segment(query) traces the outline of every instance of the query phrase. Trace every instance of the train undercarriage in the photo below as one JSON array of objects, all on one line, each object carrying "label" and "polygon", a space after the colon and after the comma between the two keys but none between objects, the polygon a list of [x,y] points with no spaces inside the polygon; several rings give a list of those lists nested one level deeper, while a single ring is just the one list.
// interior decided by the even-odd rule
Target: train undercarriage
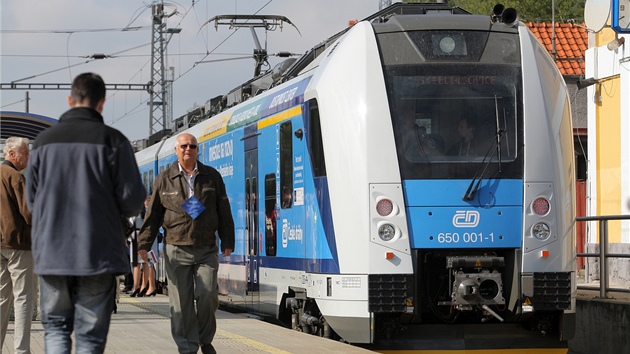
[{"label": "train undercarriage", "polygon": [[[370,275],[369,307],[374,319],[373,343],[360,345],[372,348],[404,348],[425,349],[440,345],[455,346],[461,349],[478,349],[503,348],[507,346],[528,348],[539,347],[566,347],[567,341],[562,339],[563,311],[570,287],[563,277],[554,273],[553,281],[542,282],[545,290],[555,301],[543,298],[539,291],[530,299],[523,300],[523,292],[515,250],[500,250],[473,255],[470,251],[436,250],[417,250],[416,255],[416,275]],[[285,299],[285,323],[295,330],[333,339],[341,339],[320,312],[315,301],[308,298],[304,292],[291,291]],[[543,308],[539,310],[534,307],[534,303],[542,303]]]}]

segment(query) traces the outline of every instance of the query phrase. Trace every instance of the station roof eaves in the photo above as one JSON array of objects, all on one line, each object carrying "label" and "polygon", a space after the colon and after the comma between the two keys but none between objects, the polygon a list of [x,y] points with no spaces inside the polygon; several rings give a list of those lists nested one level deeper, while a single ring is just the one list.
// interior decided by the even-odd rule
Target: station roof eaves
[{"label": "station roof eaves", "polygon": [[0,111],[0,138],[5,139],[12,136],[24,137],[33,140],[42,131],[58,123],[58,120],[56,119],[37,114],[11,111]]}]

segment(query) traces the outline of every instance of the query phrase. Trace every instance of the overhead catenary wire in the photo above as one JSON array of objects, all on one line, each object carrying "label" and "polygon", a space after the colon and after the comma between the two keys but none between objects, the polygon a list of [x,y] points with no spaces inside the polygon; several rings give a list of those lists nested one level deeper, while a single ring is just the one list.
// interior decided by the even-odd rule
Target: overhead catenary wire
[{"label": "overhead catenary wire", "polygon": [[[0,55],[5,57],[60,58],[67,57],[68,65],[51,70],[39,72],[15,81],[22,81],[51,74],[79,66],[83,66],[99,59],[112,59],[134,57],[149,57],[150,55],[145,55],[129,52],[135,49],[149,45],[149,43],[144,44],[112,53],[76,55],[72,53],[71,47],[78,38],[71,36],[76,33],[99,33],[135,31],[139,30],[146,31],[151,26],[135,26],[136,22],[146,14],[147,5],[142,5],[130,18],[126,26],[121,28],[87,29],[65,29],[9,30],[2,30],[3,33],[20,33],[31,34],[35,33],[50,34],[67,34],[66,55],[26,54],[20,55],[13,52],[9,54],[5,52]],[[231,33],[210,51],[208,36],[204,34],[200,37],[205,45],[206,52],[188,53],[178,53],[177,56],[197,56],[204,59],[213,59],[217,58],[217,62],[229,60],[238,60],[242,58],[223,59],[219,56],[233,56],[237,57],[249,55],[244,53],[222,53],[218,52],[229,40],[233,40],[234,33]],[[197,17],[198,23],[200,16],[199,0],[195,0],[185,11],[177,13],[177,27],[181,27],[185,20],[191,14]],[[118,123],[138,112],[145,110],[144,106],[148,100],[144,99],[126,110],[124,114],[112,116],[111,123]],[[191,62],[189,69],[180,72],[172,81],[178,81],[186,76],[197,66]],[[145,69],[147,64],[143,63],[142,67],[129,79],[135,82]],[[108,99],[111,103],[115,97],[121,97],[119,91],[110,90],[108,94]],[[270,0],[265,2],[255,13],[259,13],[274,1]],[[117,102],[117,110],[121,108],[120,102]],[[207,4],[210,12],[213,6]],[[75,62],[77,58],[86,59]],[[132,97],[132,93],[124,92]],[[182,65],[187,61],[181,61]]]},{"label": "overhead catenary wire", "polygon": [[[204,61],[209,55],[213,55],[215,51],[219,48],[233,36],[238,30],[238,28],[229,35],[211,50],[206,52],[202,58],[194,63],[189,69],[183,72],[182,73],[180,69],[180,73],[177,77],[173,78],[173,83],[179,80],[196,68],[199,63]],[[199,1],[195,2],[194,0],[191,6],[183,15],[179,22],[175,28],[179,28],[179,27],[184,19],[190,12],[192,9],[195,14],[196,18],[197,16],[195,5]],[[130,116],[131,112],[126,112],[125,114],[117,118],[112,120],[112,124],[118,122],[127,117]],[[270,0],[253,14],[258,14],[265,8],[275,0]],[[132,111],[139,107],[142,103],[141,104],[133,108]],[[208,49],[207,43],[205,48]],[[143,102],[148,102],[148,99]],[[131,21],[129,25],[133,24]],[[235,60],[242,59],[239,58]]]}]

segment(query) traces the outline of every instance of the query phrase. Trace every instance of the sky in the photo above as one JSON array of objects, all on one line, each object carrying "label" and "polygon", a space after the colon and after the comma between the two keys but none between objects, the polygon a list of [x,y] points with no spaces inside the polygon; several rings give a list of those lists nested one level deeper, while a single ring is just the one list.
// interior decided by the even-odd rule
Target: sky
[{"label": "sky", "polygon": [[[0,82],[4,84],[13,82],[26,83],[58,83],[69,84],[76,75],[86,72],[94,72],[102,76],[106,84],[146,84],[151,78],[151,2],[136,0],[58,0],[52,1],[30,0],[0,0]],[[228,25],[215,28],[214,23],[204,25],[208,19],[218,15],[278,15],[287,17],[295,27],[288,23],[274,31],[256,30],[261,46],[268,50],[270,68],[284,59],[272,55],[281,52],[300,54],[345,28],[350,20],[361,20],[378,11],[380,0],[177,0],[179,2],[165,1],[165,12],[172,15],[167,20],[167,28],[181,28],[181,32],[172,36],[167,47],[167,67],[174,68],[173,97],[173,117],[178,118],[213,97],[225,94],[235,87],[253,77],[254,59],[225,60],[250,56],[256,46],[250,29],[230,29]],[[132,141],[147,138],[150,131],[149,93],[142,91],[118,91],[108,90],[103,115],[105,123],[120,130]],[[29,112],[58,119],[69,107],[67,102],[68,90],[29,90]],[[0,110],[25,112],[26,107],[26,90],[1,90],[0,95]],[[108,58],[96,60],[89,57],[95,54],[106,54]]]}]

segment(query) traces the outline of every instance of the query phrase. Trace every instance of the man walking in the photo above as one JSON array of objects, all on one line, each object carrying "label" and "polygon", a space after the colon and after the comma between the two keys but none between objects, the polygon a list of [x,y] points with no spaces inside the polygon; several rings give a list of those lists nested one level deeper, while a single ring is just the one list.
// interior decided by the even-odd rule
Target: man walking
[{"label": "man walking", "polygon": [[58,124],[40,133],[35,140],[28,166],[27,183],[27,201],[33,217],[33,252],[35,263],[35,273],[40,276],[40,300],[45,337],[45,349],[47,353],[70,353],[72,345],[71,335],[74,329],[76,341],[76,353],[104,353],[117,287],[116,275],[129,272],[122,217],[136,216],[141,210],[146,194],[130,142],[117,130],[105,125],[101,114],[105,101],[105,85],[100,75],[85,73],[74,78],[68,102],[71,108],[60,117]]},{"label": "man walking", "polygon": [[198,143],[193,135],[185,133],[177,136],[175,150],[179,162],[158,175],[154,184],[154,192],[138,238],[139,255],[147,262],[147,254],[162,225],[165,232],[165,264],[169,287],[169,297],[171,316],[171,333],[180,353],[197,353],[200,347],[203,354],[216,353],[211,343],[216,331],[216,311],[219,305],[217,275],[219,265],[218,250],[215,233],[219,234],[223,256],[229,256],[233,250],[235,242],[234,231],[234,224],[224,182],[218,171],[197,161],[198,153]]},{"label": "man walking", "polygon": [[28,138],[10,137],[5,142],[3,151],[5,160],[0,167],[0,228],[1,232],[0,259],[0,315],[1,319],[0,348],[4,345],[4,341],[8,326],[11,304],[14,308],[14,353],[30,353],[30,331],[35,293],[35,281],[33,271],[33,257],[31,251],[31,214],[27,207],[25,189],[25,178],[20,172],[27,167],[29,156]]}]

